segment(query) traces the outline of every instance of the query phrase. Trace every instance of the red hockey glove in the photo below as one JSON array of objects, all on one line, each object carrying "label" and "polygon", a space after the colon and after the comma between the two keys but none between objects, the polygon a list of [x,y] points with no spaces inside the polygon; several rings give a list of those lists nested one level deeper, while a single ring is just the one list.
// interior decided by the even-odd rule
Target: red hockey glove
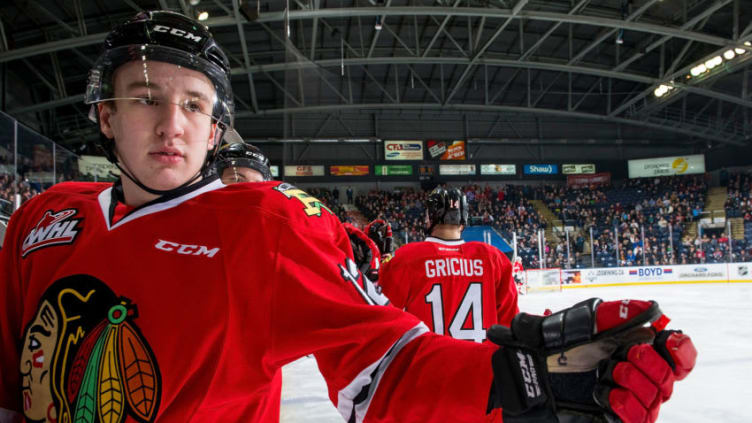
[{"label": "red hockey glove", "polygon": [[488,339],[502,346],[494,355],[492,360],[495,376],[489,407],[502,407],[505,423],[526,422],[607,422],[642,423],[655,421],[660,404],[671,396],[674,380],[683,378],[694,366],[696,352],[690,338],[678,331],[662,331],[668,321],[655,302],[637,301],[621,301],[607,302],[594,298],[548,316],[535,316],[521,313],[515,317],[510,328],[495,326],[488,331]]},{"label": "red hockey glove", "polygon": [[679,331],[663,331],[658,333],[652,345],[644,344],[635,345],[617,354],[610,360],[601,376],[601,382],[596,391],[596,402],[607,408],[625,423],[656,422],[661,403],[667,401],[672,395],[674,381],[683,379],[694,367],[697,353],[690,338]]},{"label": "red hockey glove", "polygon": [[378,275],[380,267],[380,253],[375,243],[362,231],[356,227],[348,223],[342,223],[349,237],[354,256],[354,260],[362,274],[366,276],[370,281],[375,282],[378,280]]}]

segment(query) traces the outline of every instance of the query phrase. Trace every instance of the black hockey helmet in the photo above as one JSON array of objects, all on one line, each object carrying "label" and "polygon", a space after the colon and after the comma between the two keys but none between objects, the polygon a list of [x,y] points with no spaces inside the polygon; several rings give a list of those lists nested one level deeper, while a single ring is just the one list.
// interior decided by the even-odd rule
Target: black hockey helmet
[{"label": "black hockey helmet", "polygon": [[227,144],[221,147],[216,161],[217,173],[221,176],[224,170],[230,167],[244,167],[256,170],[261,173],[265,181],[271,180],[272,176],[269,164],[269,160],[258,147],[242,142]]},{"label": "black hockey helmet", "polygon": [[391,226],[389,223],[382,219],[376,219],[368,224],[364,229],[369,238],[372,239],[379,249],[382,256],[383,255],[392,254],[393,238]]},{"label": "black hockey helmet", "polygon": [[427,229],[429,234],[437,224],[458,225],[467,226],[469,210],[466,195],[460,190],[456,188],[445,189],[441,187],[437,187],[429,194],[426,206],[428,221]]},{"label": "black hockey helmet", "polygon": [[[114,78],[116,70],[124,64],[135,61],[144,63],[144,85],[149,86],[148,61],[164,62],[199,72],[207,77],[215,89],[215,98],[210,99],[206,112],[217,127],[215,132],[214,149],[207,154],[201,173],[183,185],[190,184],[204,173],[212,164],[223,137],[237,139],[237,134],[232,128],[234,107],[230,76],[229,59],[217,44],[206,26],[195,20],[175,12],[160,10],[140,12],[115,28],[105,37],[104,50],[93,66],[89,73],[84,102],[91,105],[90,118],[96,122],[98,115],[95,105],[102,102],[116,100]],[[119,164],[114,149],[114,142],[101,135],[99,143],[109,161]],[[127,172],[123,172],[143,189],[156,194],[165,194],[171,191],[157,191],[144,186]]]}]

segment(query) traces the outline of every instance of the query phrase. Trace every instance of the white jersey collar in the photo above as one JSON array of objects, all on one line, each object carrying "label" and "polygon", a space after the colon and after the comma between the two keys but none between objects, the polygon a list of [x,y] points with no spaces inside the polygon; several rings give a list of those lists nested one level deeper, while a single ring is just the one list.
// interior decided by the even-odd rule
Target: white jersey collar
[{"label": "white jersey collar", "polygon": [[113,225],[110,219],[110,215],[109,211],[113,200],[112,187],[101,192],[98,197],[100,208],[108,230],[112,230],[138,218],[175,207],[183,203],[204,193],[225,187],[219,178],[210,183],[200,186],[193,190],[177,197],[171,198],[165,201],[158,201],[137,209],[126,216]]},{"label": "white jersey collar", "polygon": [[427,236],[425,240],[427,242],[432,242],[442,244],[442,245],[453,246],[461,245],[465,243],[465,241],[461,239],[455,240],[447,240],[436,237],[431,236]]}]

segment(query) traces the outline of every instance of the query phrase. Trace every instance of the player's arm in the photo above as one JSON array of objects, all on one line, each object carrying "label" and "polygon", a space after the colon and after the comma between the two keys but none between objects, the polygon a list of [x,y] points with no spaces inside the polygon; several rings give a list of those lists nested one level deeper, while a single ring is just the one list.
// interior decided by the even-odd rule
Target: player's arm
[{"label": "player's arm", "polygon": [[[273,277],[269,284],[274,287],[270,307],[271,350],[266,359],[278,366],[310,353],[314,354],[321,372],[327,382],[330,398],[346,421],[389,422],[478,422],[485,416],[492,379],[491,355],[497,347],[490,343],[482,345],[448,338],[429,333],[428,328],[415,317],[394,307],[375,305],[376,300],[368,297],[368,290],[359,274],[351,272],[346,263],[350,260],[349,243],[342,229],[336,229],[333,236],[320,222],[295,231],[279,228],[280,245],[294,245],[295,249],[285,249],[274,258],[269,274]],[[287,250],[295,252],[295,257],[285,256]]]},{"label": "player's arm", "polygon": [[24,208],[21,208],[13,214],[10,220],[3,246],[0,250],[0,312],[0,423],[20,422],[21,416],[20,394],[18,390],[20,385],[18,364],[19,360],[19,352],[22,312],[21,305],[23,296],[19,274],[20,260],[17,243],[21,241],[20,236],[20,223]]},{"label": "player's arm", "polygon": [[379,284],[384,294],[390,301],[392,305],[398,308],[403,309],[407,306],[408,288],[411,284],[411,281],[406,279],[403,271],[404,267],[404,256],[395,257],[383,264],[380,274],[379,280]]},{"label": "player's arm", "polygon": [[495,257],[497,273],[496,274],[497,280],[495,281],[496,285],[497,305],[496,304],[497,320],[501,325],[508,326],[510,325],[514,316],[519,313],[518,300],[518,292],[512,274],[512,267],[508,259],[499,252]]}]

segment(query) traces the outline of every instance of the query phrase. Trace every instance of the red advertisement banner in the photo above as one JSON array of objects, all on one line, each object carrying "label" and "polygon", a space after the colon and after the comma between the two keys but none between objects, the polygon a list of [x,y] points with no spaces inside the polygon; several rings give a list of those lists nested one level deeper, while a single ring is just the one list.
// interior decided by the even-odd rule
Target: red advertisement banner
[{"label": "red advertisement banner", "polygon": [[590,174],[570,175],[567,176],[567,185],[574,188],[586,186],[593,184],[608,184],[611,180],[611,176],[610,172],[603,172],[601,173]]}]

